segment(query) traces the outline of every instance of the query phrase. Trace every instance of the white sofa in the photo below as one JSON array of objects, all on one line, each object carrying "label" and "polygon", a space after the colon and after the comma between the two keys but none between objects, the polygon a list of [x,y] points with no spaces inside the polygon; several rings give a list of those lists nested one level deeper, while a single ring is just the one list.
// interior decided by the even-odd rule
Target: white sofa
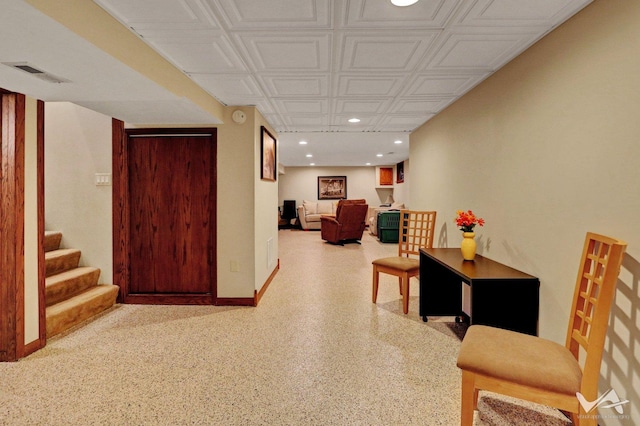
[{"label": "white sofa", "polygon": [[385,211],[396,210],[400,210],[405,209],[404,203],[394,203],[390,206],[386,207],[370,207],[368,211],[367,218],[367,222],[369,226],[369,232],[373,235],[377,235],[377,217],[379,212]]},{"label": "white sofa", "polygon": [[338,200],[332,201],[314,201],[304,200],[302,204],[298,206],[298,216],[302,229],[307,230],[321,230],[321,215],[335,215],[338,202]]}]

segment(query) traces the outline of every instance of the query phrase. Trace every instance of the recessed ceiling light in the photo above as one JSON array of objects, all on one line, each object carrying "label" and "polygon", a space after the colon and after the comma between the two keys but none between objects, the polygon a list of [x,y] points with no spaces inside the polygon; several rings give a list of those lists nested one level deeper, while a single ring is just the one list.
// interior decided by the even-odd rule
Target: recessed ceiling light
[{"label": "recessed ceiling light", "polygon": [[309,158],[313,157],[313,155],[311,154],[307,154],[306,157]]},{"label": "recessed ceiling light", "polygon": [[381,157],[384,155],[380,153],[381,154],[377,154],[377,157]]},{"label": "recessed ceiling light", "polygon": [[418,0],[391,0],[391,3],[396,6],[404,7],[405,6],[409,6],[414,4],[417,3]]},{"label": "recessed ceiling light", "polygon": [[356,118],[352,118],[348,120],[351,123],[356,123],[360,122],[360,119]]},{"label": "recessed ceiling light", "polygon": [[303,141],[305,140],[301,141],[298,143],[301,145],[306,145],[307,143],[307,141]]},{"label": "recessed ceiling light", "polygon": [[397,140],[393,143],[397,144],[401,144],[404,142],[401,140]]},{"label": "recessed ceiling light", "polygon": [[367,162],[366,165],[369,166],[372,164],[369,162]]},{"label": "recessed ceiling light", "polygon": [[315,163],[310,163],[310,166],[315,166]]}]

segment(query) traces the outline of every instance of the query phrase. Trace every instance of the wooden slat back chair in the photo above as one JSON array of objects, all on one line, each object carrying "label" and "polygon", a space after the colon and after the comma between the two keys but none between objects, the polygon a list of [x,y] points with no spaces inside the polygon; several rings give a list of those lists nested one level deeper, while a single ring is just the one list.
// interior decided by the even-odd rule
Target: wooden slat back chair
[{"label": "wooden slat back chair", "polygon": [[409,294],[409,284],[410,278],[419,275],[420,266],[419,259],[409,256],[419,256],[419,249],[432,247],[435,229],[436,211],[423,211],[401,210],[398,248],[398,256],[377,259],[373,261],[373,288],[372,301],[376,304],[379,281],[379,273],[385,273],[398,277],[400,293],[403,299],[403,313],[408,314]]},{"label": "wooden slat back chair", "polygon": [[477,407],[479,390],[485,390],[554,407],[569,414],[574,425],[597,425],[597,411],[586,412],[580,403],[577,392],[587,401],[594,401],[597,397],[599,374],[610,312],[620,269],[626,246],[625,242],[593,233],[587,233],[575,288],[574,295],[565,346],[542,338],[501,329],[479,325],[469,327],[460,348],[457,364],[462,371],[462,400],[461,425],[472,425],[474,412]]}]

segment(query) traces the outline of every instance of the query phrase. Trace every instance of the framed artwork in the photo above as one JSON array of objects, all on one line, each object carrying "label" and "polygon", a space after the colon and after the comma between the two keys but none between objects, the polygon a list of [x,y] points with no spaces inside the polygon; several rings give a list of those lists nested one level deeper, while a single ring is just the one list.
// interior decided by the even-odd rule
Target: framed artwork
[{"label": "framed artwork", "polygon": [[404,161],[402,162],[397,163],[396,168],[396,183],[403,183],[404,181]]},{"label": "framed artwork", "polygon": [[264,126],[261,126],[261,179],[268,181],[276,181],[277,172],[276,153],[276,140]]},{"label": "framed artwork", "polygon": [[318,176],[318,200],[329,199],[347,199],[347,180],[346,176]]}]

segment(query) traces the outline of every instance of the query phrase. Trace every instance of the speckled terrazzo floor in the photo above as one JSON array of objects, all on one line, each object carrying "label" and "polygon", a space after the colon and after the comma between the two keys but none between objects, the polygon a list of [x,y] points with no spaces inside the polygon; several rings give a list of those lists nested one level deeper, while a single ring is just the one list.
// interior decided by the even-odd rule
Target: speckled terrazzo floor
[{"label": "speckled terrazzo floor", "polygon": [[[16,363],[0,363],[0,425],[455,425],[459,424],[460,374],[455,364],[463,328],[446,318],[433,318],[426,324],[418,317],[418,280],[411,281],[410,315],[402,314],[396,278],[382,275],[378,304],[371,303],[371,259],[396,253],[397,245],[382,244],[366,233],[361,245],[332,246],[321,241],[319,232],[280,230],[279,239],[281,268],[257,308],[237,307],[119,305],[101,317],[68,334],[52,339],[44,349]],[[475,425],[555,425],[566,424],[561,415],[549,408],[514,405],[503,399],[481,398],[482,418],[476,418]]]}]

